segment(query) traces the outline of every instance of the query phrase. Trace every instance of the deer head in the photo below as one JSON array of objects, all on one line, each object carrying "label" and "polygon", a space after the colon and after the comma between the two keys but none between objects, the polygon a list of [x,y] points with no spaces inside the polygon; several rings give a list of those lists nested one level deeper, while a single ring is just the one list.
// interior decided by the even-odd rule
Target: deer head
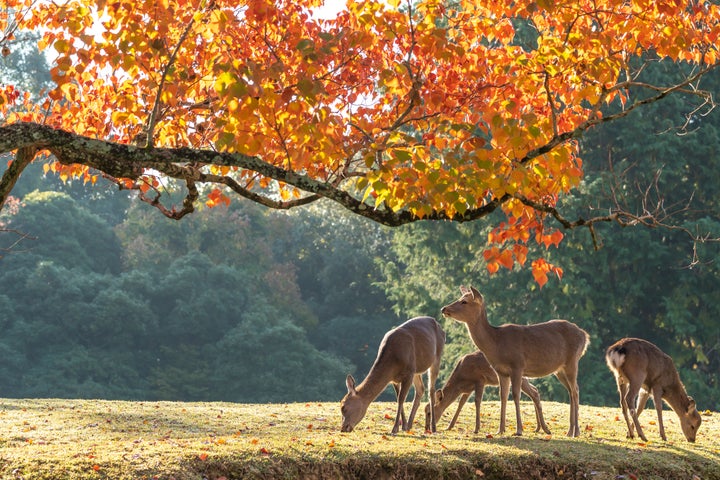
[{"label": "deer head", "polygon": [[694,442],[696,438],[696,435],[702,421],[702,419],[696,408],[696,403],[692,397],[688,397],[689,401],[689,404],[685,412],[682,413],[680,417],[682,430],[686,438],[690,442]]},{"label": "deer head", "polygon": [[444,316],[449,317],[462,322],[469,323],[478,313],[478,312],[485,309],[485,303],[482,295],[478,290],[473,287],[467,288],[461,285],[460,290],[462,294],[461,298],[454,302],[442,308],[441,311]]},{"label": "deer head", "polygon": [[350,374],[346,378],[346,384],[348,392],[342,400],[341,405],[342,423],[341,432],[351,432],[354,428],[364,417],[370,402],[359,395],[355,387],[355,380]]}]

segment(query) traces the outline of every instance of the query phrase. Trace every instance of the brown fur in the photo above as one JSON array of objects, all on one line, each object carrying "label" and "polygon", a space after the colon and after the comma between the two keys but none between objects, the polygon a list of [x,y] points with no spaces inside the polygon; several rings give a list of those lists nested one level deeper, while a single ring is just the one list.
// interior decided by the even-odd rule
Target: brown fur
[{"label": "brown fur", "polygon": [[[417,410],[425,390],[421,375],[427,371],[430,397],[435,397],[435,387],[445,340],[445,335],[436,320],[431,317],[415,317],[387,333],[380,344],[377,357],[366,378],[356,388],[353,376],[347,375],[346,382],[348,392],[341,401],[342,423],[341,432],[351,432],[364,416],[370,403],[391,383],[397,393],[397,413],[392,433],[397,433],[401,426],[404,431],[410,430]],[[412,385],[416,390],[409,419],[406,421],[403,405]],[[431,431],[435,431],[435,424],[433,420]]]},{"label": "brown fur", "polygon": [[696,408],[695,401],[687,395],[672,359],[651,342],[635,338],[622,338],[606,350],[606,363],[616,378],[622,411],[628,428],[628,438],[634,438],[634,427],[643,441],[647,441],[638,419],[651,393],[657,411],[659,431],[662,439],[666,441],[662,415],[662,401],[666,401],[678,416],[683,433],[688,441],[694,442],[701,423],[701,417]]},{"label": "brown fur", "polygon": [[498,327],[492,326],[488,323],[484,298],[475,288],[466,289],[461,287],[462,297],[455,302],[442,308],[443,315],[464,323],[475,345],[483,352],[498,375],[500,384],[501,414],[499,433],[504,433],[506,407],[511,385],[515,405],[517,426],[516,435],[522,435],[522,423],[519,400],[523,377],[535,378],[554,374],[568,390],[570,398],[570,425],[567,435],[573,437],[580,435],[578,413],[579,409],[578,364],[589,343],[589,335],[576,325],[565,320],[553,320],[543,323],[530,325],[505,324]]}]

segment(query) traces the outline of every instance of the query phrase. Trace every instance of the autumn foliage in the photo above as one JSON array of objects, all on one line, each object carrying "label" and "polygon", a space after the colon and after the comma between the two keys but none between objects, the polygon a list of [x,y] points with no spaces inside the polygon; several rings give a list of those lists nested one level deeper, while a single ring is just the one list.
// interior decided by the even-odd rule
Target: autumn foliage
[{"label": "autumn foliage", "polygon": [[[678,91],[693,91],[703,102],[710,98],[695,83],[719,63],[720,8],[709,1],[652,0],[492,1],[352,1],[332,19],[315,16],[320,0],[194,0],[37,2],[29,0],[10,0],[0,15],[0,43],[12,50],[15,29],[43,32],[39,44],[53,59],[52,76],[56,85],[41,104],[33,104],[10,84],[0,87],[0,106],[4,118],[0,139],[3,153],[29,147],[31,156],[46,149],[55,154],[45,170],[94,182],[101,176],[139,192],[140,197],[176,219],[192,211],[202,195],[208,207],[228,202],[232,192],[273,208],[289,208],[326,197],[352,211],[388,225],[399,225],[421,219],[477,220],[500,208],[508,218],[493,230],[485,256],[490,272],[526,263],[529,241],[548,247],[563,240],[559,227],[592,226],[592,219],[569,221],[560,215],[558,201],[580,183],[584,173],[577,140],[585,130]],[[637,79],[645,61],[672,61],[684,75],[672,85],[648,85]],[[169,176],[185,185],[186,197],[182,205],[165,205],[160,187]],[[560,276],[563,271],[539,258],[531,262],[536,280],[543,285],[549,272]],[[3,176],[3,202],[10,192],[7,176]]]}]

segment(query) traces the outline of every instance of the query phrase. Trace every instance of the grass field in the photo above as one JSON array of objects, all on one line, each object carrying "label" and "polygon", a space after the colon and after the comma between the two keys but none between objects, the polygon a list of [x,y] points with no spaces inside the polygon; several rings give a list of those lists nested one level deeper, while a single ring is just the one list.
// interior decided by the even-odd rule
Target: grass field
[{"label": "grass field", "polygon": [[[720,415],[705,411],[696,444],[686,443],[673,411],[664,411],[668,443],[659,439],[654,410],[645,411],[641,417],[649,443],[627,439],[619,407],[607,408],[580,406],[582,437],[575,439],[565,438],[569,408],[566,404],[547,402],[543,404],[552,435],[534,433],[535,422],[532,404],[524,401],[525,436],[495,435],[499,419],[499,402],[484,401],[482,433],[474,435],[474,407],[467,404],[454,431],[445,430],[455,407],[448,409],[435,435],[426,434],[417,422],[413,432],[390,435],[394,417],[393,403],[372,403],[366,416],[353,433],[340,433],[339,403],[252,404],[152,402],[46,399],[0,399],[0,479],[175,479],[212,480],[285,478],[290,479],[412,479],[441,478],[452,479],[551,478],[574,479],[720,479]],[[508,420],[515,418],[511,407]],[[511,421],[508,432],[515,429]]]}]

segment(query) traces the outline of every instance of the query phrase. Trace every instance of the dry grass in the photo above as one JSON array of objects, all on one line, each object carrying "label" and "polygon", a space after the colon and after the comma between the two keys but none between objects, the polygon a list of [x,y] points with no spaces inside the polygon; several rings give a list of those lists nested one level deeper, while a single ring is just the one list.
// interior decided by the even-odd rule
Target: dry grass
[{"label": "dry grass", "polygon": [[498,402],[483,402],[483,433],[475,436],[473,406],[467,405],[455,430],[445,431],[453,406],[441,421],[439,434],[429,435],[419,430],[394,436],[389,434],[395,416],[393,403],[375,403],[353,433],[339,433],[340,419],[338,402],[257,405],[220,403],[134,402],[87,400],[0,400],[0,479],[184,479],[309,478],[451,478],[557,478],[620,479],[720,479],[720,423],[718,415],[706,411],[696,444],[685,442],[674,414],[667,410],[664,415],[669,442],[660,441],[652,409],[641,416],[649,444],[625,439],[625,425],[618,408],[580,407],[582,438],[566,439],[568,405],[545,401],[544,407],[553,435],[535,434],[532,403],[523,403],[526,433],[523,437],[489,435],[498,425]]}]

